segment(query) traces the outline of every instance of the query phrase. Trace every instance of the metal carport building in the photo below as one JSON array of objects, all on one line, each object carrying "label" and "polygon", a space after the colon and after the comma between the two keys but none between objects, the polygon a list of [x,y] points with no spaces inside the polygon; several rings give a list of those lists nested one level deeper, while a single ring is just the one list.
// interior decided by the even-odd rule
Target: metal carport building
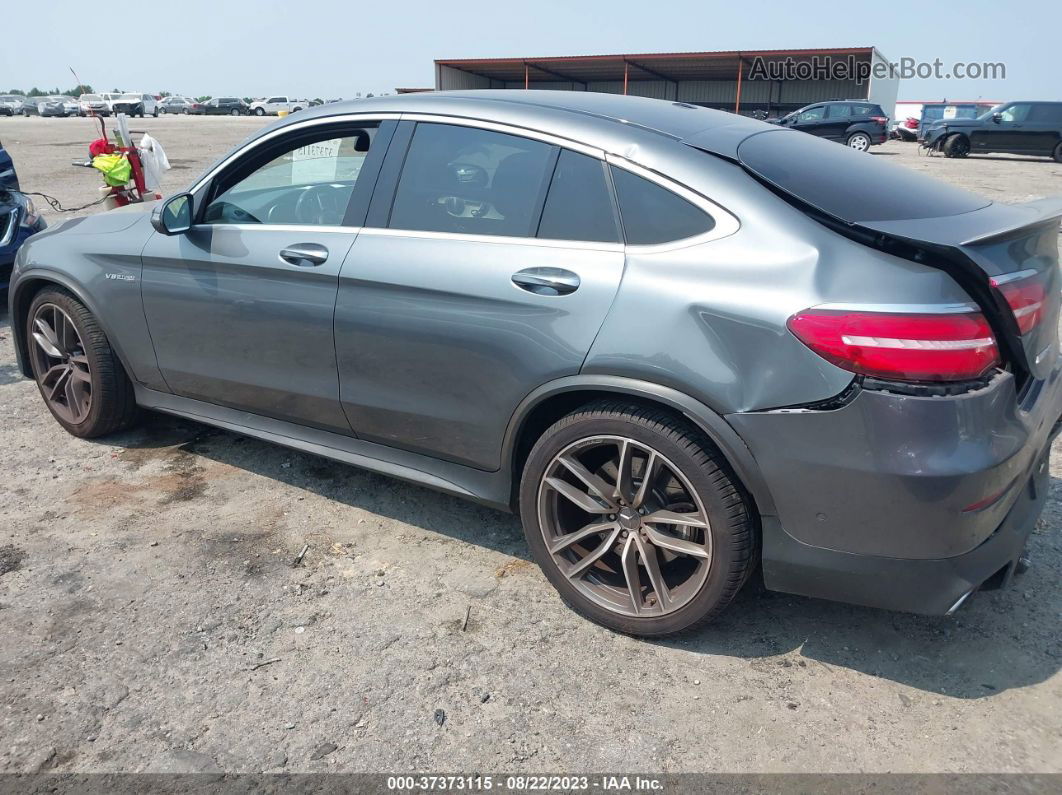
[{"label": "metal carport building", "polygon": [[[897,96],[898,78],[871,74],[861,81],[854,76],[857,70],[872,72],[888,65],[876,47],[853,48],[634,54],[441,60],[435,60],[435,86],[437,90],[501,89],[544,89],[606,92],[671,100],[750,115],[758,111],[776,116],[825,99],[867,99],[877,102],[891,117]],[[835,79],[837,63],[849,72],[843,79]]]}]

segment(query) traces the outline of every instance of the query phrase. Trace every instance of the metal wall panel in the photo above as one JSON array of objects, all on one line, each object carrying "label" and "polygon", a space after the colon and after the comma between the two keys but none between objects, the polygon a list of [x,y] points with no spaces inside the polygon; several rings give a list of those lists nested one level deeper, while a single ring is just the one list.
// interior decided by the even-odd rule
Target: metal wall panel
[{"label": "metal wall panel", "polygon": [[467,72],[444,65],[437,65],[437,72],[438,76],[437,83],[437,90],[456,90],[485,89],[493,87],[489,78]]}]

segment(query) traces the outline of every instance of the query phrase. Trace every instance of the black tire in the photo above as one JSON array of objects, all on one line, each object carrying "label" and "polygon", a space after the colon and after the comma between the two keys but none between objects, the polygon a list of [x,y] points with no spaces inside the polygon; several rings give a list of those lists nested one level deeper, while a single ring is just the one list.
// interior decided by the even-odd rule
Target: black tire
[{"label": "black tire", "polygon": [[970,151],[969,142],[964,135],[957,133],[948,137],[945,141],[942,148],[946,157],[953,158],[964,158],[968,156]]},{"label": "black tire", "polygon": [[190,113],[189,109],[186,108],[182,110],[183,114],[184,115],[190,115]]},{"label": "black tire", "polygon": [[230,114],[231,115],[236,116],[240,116],[241,114],[238,108],[233,108]]},{"label": "black tire", "polygon": [[260,116],[264,116],[265,114],[265,110],[261,107],[259,107],[254,110],[255,115]]},{"label": "black tire", "polygon": [[[657,637],[693,629],[709,622],[724,610],[759,564],[758,529],[746,493],[720,452],[703,433],[666,411],[614,401],[598,401],[562,418],[544,432],[530,452],[521,477],[520,494],[520,514],[527,542],[536,561],[564,600],[574,611],[601,625],[634,636]],[[605,435],[619,435],[650,447],[675,466],[690,483],[703,504],[710,525],[712,556],[706,578],[689,601],[674,611],[655,616],[631,616],[605,607],[582,593],[560,569],[547,545],[539,517],[539,486],[555,457],[578,441]]]},{"label": "black tire", "polygon": [[1062,141],[1054,147],[1052,158],[1058,163],[1062,163]]},{"label": "black tire", "polygon": [[153,117],[157,118],[159,115],[159,108],[156,106],[153,111]]},{"label": "black tire", "polygon": [[57,288],[47,288],[38,293],[31,303],[27,317],[26,332],[27,345],[34,345],[33,320],[39,308],[46,304],[56,305],[71,319],[82,343],[90,371],[92,395],[91,405],[82,421],[74,424],[59,415],[45,396],[36,356],[29,356],[42,397],[55,419],[72,435],[82,438],[100,437],[129,427],[136,421],[138,414],[132,383],[126,374],[124,368],[92,313],[67,291]]}]

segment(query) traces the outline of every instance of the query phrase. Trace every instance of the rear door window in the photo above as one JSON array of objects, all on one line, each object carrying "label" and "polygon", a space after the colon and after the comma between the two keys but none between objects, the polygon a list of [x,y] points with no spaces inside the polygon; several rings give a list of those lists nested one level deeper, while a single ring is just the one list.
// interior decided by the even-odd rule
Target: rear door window
[{"label": "rear door window", "polygon": [[484,235],[534,237],[555,157],[555,148],[546,143],[504,133],[464,126],[419,122],[411,140],[393,203],[389,227],[399,229]]},{"label": "rear door window", "polygon": [[562,240],[578,240],[594,242],[621,242],[611,195],[606,179],[605,164],[595,158],[568,150],[562,150],[553,174],[538,231],[538,238]]},{"label": "rear door window", "polygon": [[1053,123],[1057,124],[1062,123],[1062,104],[1055,104],[1046,103],[1034,105],[1029,115],[1030,122]]},{"label": "rear door window", "polygon": [[847,104],[834,104],[827,107],[827,118],[835,119],[838,118],[846,118],[852,115],[852,107]]},{"label": "rear door window", "polygon": [[696,236],[710,231],[715,225],[714,219],[705,212],[671,191],[649,180],[625,170],[614,166],[611,171],[618,201],[626,242],[633,245],[651,245],[676,241]]}]

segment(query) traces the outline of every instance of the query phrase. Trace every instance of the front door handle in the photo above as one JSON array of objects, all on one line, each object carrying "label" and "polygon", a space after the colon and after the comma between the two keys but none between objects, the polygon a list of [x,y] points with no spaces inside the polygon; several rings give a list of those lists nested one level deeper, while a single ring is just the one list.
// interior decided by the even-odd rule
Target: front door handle
[{"label": "front door handle", "polygon": [[575,291],[580,285],[580,277],[575,273],[566,269],[551,267],[525,268],[512,275],[511,280],[518,287],[532,293],[540,295],[553,296],[567,295]]},{"label": "front door handle", "polygon": [[295,244],[281,250],[278,254],[282,260],[289,264],[301,267],[315,267],[321,265],[327,260],[329,253],[327,247],[314,243]]}]

